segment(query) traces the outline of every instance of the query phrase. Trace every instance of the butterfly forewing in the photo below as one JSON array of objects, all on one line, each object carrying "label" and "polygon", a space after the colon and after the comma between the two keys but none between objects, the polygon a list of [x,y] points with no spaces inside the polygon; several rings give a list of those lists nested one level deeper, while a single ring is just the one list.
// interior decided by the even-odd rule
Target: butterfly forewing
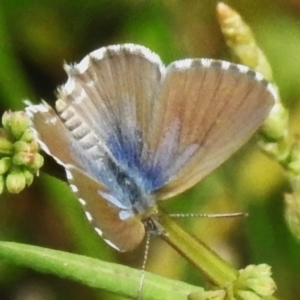
[{"label": "butterfly forewing", "polygon": [[[168,198],[190,188],[222,163],[249,139],[252,134],[256,131],[268,114],[274,102],[274,93],[272,87],[258,74],[243,66],[226,63],[221,61],[201,59],[194,60],[185,60],[172,63],[167,69],[166,77],[159,92],[159,98],[158,102],[161,107],[157,107],[154,116],[152,131],[149,138],[152,144],[153,149],[157,149],[154,164],[163,164],[165,176],[169,182],[155,193],[159,199]],[[168,147],[171,142],[172,148]]]},{"label": "butterfly forewing", "polygon": [[[126,155],[126,150],[130,152],[137,151],[136,155],[141,155],[144,146],[142,142],[147,133],[155,100],[163,66],[158,56],[154,54],[144,47],[127,44],[122,46],[111,46],[94,51],[86,57],[77,65],[66,68],[69,76],[68,82],[60,88],[59,93],[60,98],[65,104],[57,108],[64,122],[68,122],[68,111],[76,116],[79,126],[83,123],[88,127],[88,131],[93,133],[97,141],[95,142],[107,151],[115,161],[122,164],[118,157]],[[80,143],[84,143],[81,133],[73,122],[70,126],[66,124]],[[122,157],[126,165],[128,157]],[[132,155],[128,152],[127,156]]]}]

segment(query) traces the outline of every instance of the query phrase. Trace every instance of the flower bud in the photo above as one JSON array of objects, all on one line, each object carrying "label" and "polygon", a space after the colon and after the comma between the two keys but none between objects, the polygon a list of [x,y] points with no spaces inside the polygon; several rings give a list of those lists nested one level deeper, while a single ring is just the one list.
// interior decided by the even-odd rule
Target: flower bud
[{"label": "flower bud", "polygon": [[31,148],[31,146],[30,144],[23,141],[18,141],[14,143],[15,154],[12,159],[13,164],[18,165],[22,165],[27,166],[33,162],[34,158],[34,154]]},{"label": "flower bud", "polygon": [[5,129],[5,130],[10,132],[10,124],[12,112],[10,111],[5,111],[2,117],[2,124]]},{"label": "flower bud", "polygon": [[33,141],[34,139],[34,135],[31,128],[29,128],[25,130],[20,139],[22,141],[28,142],[29,143]]},{"label": "flower bud", "polygon": [[264,123],[262,129],[262,133],[267,139],[275,142],[280,140],[286,136],[287,135],[288,127],[288,121],[289,117],[288,112],[282,105],[280,102],[277,102],[273,107],[268,117]]},{"label": "flower bud", "polygon": [[34,177],[34,176],[28,169],[24,169],[26,170],[23,170],[23,176],[24,176],[26,181],[26,185],[29,186],[32,184]]},{"label": "flower bud", "polygon": [[32,162],[33,158],[33,154],[31,152],[27,152],[23,151],[25,152],[19,152],[13,156],[12,161],[14,165],[20,165],[26,166],[30,164]]},{"label": "flower bud", "polygon": [[30,168],[35,172],[36,172],[42,167],[44,163],[44,159],[42,155],[38,153],[35,153],[33,159],[32,163],[30,164]]},{"label": "flower bud", "polygon": [[16,140],[20,139],[24,132],[30,127],[31,123],[31,122],[28,116],[23,111],[11,112],[10,111],[4,113],[2,119],[2,123],[4,127]]},{"label": "flower bud", "polygon": [[9,173],[6,178],[6,185],[8,192],[13,193],[18,193],[22,191],[25,188],[26,184],[26,180],[20,168],[14,168],[14,170]]},{"label": "flower bud", "polygon": [[0,136],[0,154],[8,155],[13,153],[13,144],[5,137]]},{"label": "flower bud", "polygon": [[288,225],[291,232],[298,241],[299,243],[300,241],[300,197],[296,193],[294,194],[286,194],[285,197],[285,219]]},{"label": "flower bud", "polygon": [[271,276],[271,267],[265,264],[262,264],[257,266],[253,265],[248,266],[244,269],[239,271],[240,275],[234,284],[234,294],[238,300],[257,300],[267,296],[271,296],[276,289],[276,285]]},{"label": "flower bud", "polygon": [[2,175],[6,173],[9,169],[11,165],[11,158],[7,157],[4,157],[0,159],[0,174]]}]

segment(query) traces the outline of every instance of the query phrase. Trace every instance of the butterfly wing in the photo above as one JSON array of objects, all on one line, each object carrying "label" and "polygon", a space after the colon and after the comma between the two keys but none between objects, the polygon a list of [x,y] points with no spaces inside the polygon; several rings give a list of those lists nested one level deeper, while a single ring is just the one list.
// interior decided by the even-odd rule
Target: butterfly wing
[{"label": "butterfly wing", "polygon": [[88,220],[99,235],[112,247],[120,251],[129,251],[135,249],[141,242],[145,234],[145,229],[140,219],[134,216],[125,220],[120,220],[119,215],[120,209],[113,205],[108,201],[99,195],[99,190],[103,189],[100,183],[94,180],[81,172],[77,169],[71,166],[67,167],[67,176],[73,191],[77,196],[85,211]]},{"label": "butterfly wing", "polygon": [[160,90],[157,108],[154,112],[153,128],[149,136],[151,148],[156,150],[152,164],[161,166],[164,171],[164,176],[169,181],[155,192],[158,199],[165,199],[171,197],[193,186],[223,162],[248,140],[252,134],[256,131],[268,114],[274,102],[275,89],[259,74],[242,65],[237,65],[222,61],[202,59],[176,61],[167,67],[165,78]]},{"label": "butterfly wing", "polygon": [[[138,217],[132,217],[121,221],[119,214],[120,208],[129,207],[131,203],[126,202],[121,185],[127,184],[123,177],[123,173],[138,169],[143,150],[143,139],[147,132],[155,99],[153,95],[158,88],[163,67],[159,57],[147,49],[141,46],[127,44],[120,46],[111,46],[97,50],[88,55],[77,65],[66,67],[69,77],[67,83],[59,89],[59,98],[56,103],[57,115],[47,103],[27,107],[27,111],[31,116],[41,144],[44,150],[66,168],[72,190],[79,196],[89,220],[106,241],[124,251],[134,249],[141,241],[144,235],[144,226]],[[105,193],[106,199],[102,197]]]},{"label": "butterfly wing", "polygon": [[[158,56],[146,48],[138,45],[126,44],[101,48],[86,56],[79,64],[65,68],[69,76],[67,83],[59,89],[59,99],[56,106],[60,116],[64,120],[67,127],[77,139],[79,143],[85,143],[85,139],[81,140],[83,134],[87,139],[87,133],[92,132],[96,138],[88,143],[94,145],[98,142],[108,153],[120,163],[121,149],[128,148],[128,153],[121,153],[129,156],[135,149],[141,149],[141,143],[148,129],[148,125],[152,116],[152,109],[155,100],[154,93],[157,89],[161,78],[161,72],[164,68]],[[78,125],[86,124],[89,132],[84,132]]]},{"label": "butterfly wing", "polygon": [[35,128],[34,132],[39,143],[42,149],[49,155],[53,156],[59,164],[64,165],[68,163],[78,168],[83,168],[82,162],[75,157],[74,153],[69,150],[75,146],[73,141],[69,139],[70,133],[59,118],[53,109],[44,101],[40,104],[36,105],[32,105],[29,101],[24,101],[27,105],[26,110],[25,108],[27,114],[32,120]]},{"label": "butterfly wing", "polygon": [[26,109],[28,115],[32,118],[38,139],[41,146],[44,151],[55,158],[57,162],[66,168],[67,176],[69,182],[72,190],[77,196],[85,211],[87,217],[98,234],[110,245],[120,251],[128,251],[136,248],[143,238],[145,230],[143,225],[139,219],[134,217],[121,221],[119,217],[119,209],[100,196],[99,191],[108,192],[106,188],[99,182],[97,182],[85,172],[85,162],[84,157],[75,155],[83,150],[80,148],[75,150],[78,146],[77,142],[70,133],[64,124],[54,111],[46,102],[38,105],[28,105]]}]

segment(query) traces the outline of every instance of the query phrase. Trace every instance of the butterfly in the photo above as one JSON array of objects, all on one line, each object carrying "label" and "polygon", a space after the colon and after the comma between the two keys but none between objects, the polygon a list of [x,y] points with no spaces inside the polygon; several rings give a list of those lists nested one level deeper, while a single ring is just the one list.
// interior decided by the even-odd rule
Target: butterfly
[{"label": "butterfly", "polygon": [[54,109],[45,102],[35,105],[27,103],[26,111],[33,121],[34,130],[42,149],[65,168],[70,187],[77,196],[85,211],[86,216],[98,234],[110,245],[120,251],[128,251],[134,249],[140,244],[149,228],[154,232],[160,232],[156,218],[157,210],[157,202],[170,198],[192,187],[221,164],[249,139],[264,121],[273,105],[276,94],[274,87],[259,74],[242,65],[214,59],[186,59],[173,62],[167,66],[163,64],[159,56],[144,46],[132,44],[124,44],[104,47],[90,53],[78,64],[64,66],[68,76],[67,82],[58,89],[58,98]]}]

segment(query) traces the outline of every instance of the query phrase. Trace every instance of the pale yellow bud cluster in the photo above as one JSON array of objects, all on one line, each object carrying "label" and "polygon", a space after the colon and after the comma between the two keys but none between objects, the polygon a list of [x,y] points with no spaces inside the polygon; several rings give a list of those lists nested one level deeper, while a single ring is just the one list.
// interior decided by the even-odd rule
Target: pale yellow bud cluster
[{"label": "pale yellow bud cluster", "polygon": [[34,137],[30,127],[31,126],[31,122],[24,112],[19,111],[17,112],[12,112],[8,111],[3,114],[2,121],[3,128],[0,128],[0,194],[6,189],[9,193],[18,193],[31,184],[34,176],[38,173],[38,171],[43,164],[43,157],[38,153],[39,147]]}]

